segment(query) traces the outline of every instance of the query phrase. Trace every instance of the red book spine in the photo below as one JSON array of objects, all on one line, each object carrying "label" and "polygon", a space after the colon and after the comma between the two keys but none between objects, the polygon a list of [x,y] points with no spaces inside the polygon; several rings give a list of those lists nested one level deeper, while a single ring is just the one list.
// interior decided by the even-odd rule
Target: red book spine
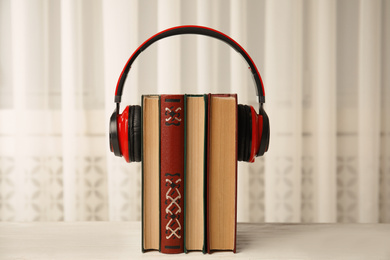
[{"label": "red book spine", "polygon": [[161,131],[160,156],[161,160],[160,167],[161,190],[160,203],[161,206],[160,211],[161,226],[160,249],[161,252],[171,254],[184,252],[184,234],[183,230],[184,216],[184,162],[184,95],[161,95],[161,104],[160,109],[161,117],[160,127]]}]

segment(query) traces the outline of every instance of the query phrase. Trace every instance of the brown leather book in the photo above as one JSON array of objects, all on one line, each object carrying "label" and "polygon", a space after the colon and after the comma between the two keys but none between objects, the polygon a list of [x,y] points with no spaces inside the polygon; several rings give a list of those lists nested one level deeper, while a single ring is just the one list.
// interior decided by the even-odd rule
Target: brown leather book
[{"label": "brown leather book", "polygon": [[184,107],[184,95],[161,95],[160,98],[160,173],[160,226],[160,251],[167,254],[180,253],[184,252],[184,167],[184,122],[185,118]]},{"label": "brown leather book", "polygon": [[216,250],[236,252],[236,233],[237,211],[237,110],[237,94],[224,94],[220,95],[214,94],[209,94],[208,105],[208,112],[207,165],[207,239],[207,252],[210,253]]}]

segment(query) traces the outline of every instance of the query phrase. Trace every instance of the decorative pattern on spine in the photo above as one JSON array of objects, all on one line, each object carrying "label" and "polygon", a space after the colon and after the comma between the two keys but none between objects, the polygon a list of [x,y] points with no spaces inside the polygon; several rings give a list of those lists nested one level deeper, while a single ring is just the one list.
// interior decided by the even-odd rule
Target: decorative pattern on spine
[{"label": "decorative pattern on spine", "polygon": [[170,240],[173,235],[173,238],[181,239],[181,234],[178,232],[181,232],[182,228],[180,223],[179,218],[182,214],[182,208],[179,204],[182,198],[180,191],[181,184],[179,183],[183,180],[180,178],[174,181],[174,176],[180,177],[179,173],[174,174],[166,173],[165,176],[167,176],[165,186],[169,188],[165,195],[165,205],[167,205],[165,209],[165,219],[169,219],[169,220],[165,228],[165,238]]},{"label": "decorative pattern on spine", "polygon": [[184,95],[161,95],[161,105],[160,109],[161,115],[161,122],[160,126],[161,130],[160,158],[161,164],[160,168],[161,178],[161,208],[160,212],[161,224],[161,235],[160,239],[161,243],[160,249],[162,253],[180,253],[184,252],[184,236],[183,232],[184,214],[184,197],[183,199],[184,189],[183,179],[184,173],[184,110]]}]

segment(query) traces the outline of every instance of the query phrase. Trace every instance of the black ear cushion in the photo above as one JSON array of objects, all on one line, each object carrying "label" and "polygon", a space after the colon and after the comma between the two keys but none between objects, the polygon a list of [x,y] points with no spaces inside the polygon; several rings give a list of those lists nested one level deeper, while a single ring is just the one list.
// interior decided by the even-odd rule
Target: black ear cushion
[{"label": "black ear cushion", "polygon": [[111,116],[110,118],[109,133],[110,149],[115,155],[116,156],[121,156],[120,148],[119,143],[118,135],[117,116],[116,109]]},{"label": "black ear cushion", "polygon": [[252,121],[251,110],[250,106],[247,106],[247,105],[243,107],[245,107],[246,123],[245,143],[244,156],[244,161],[249,161],[250,157],[252,140]]},{"label": "black ear cushion", "polygon": [[264,110],[265,126],[265,151],[263,152],[267,152],[268,150],[270,139],[270,125],[269,118],[266,112]]},{"label": "black ear cushion", "polygon": [[252,134],[252,125],[251,110],[250,106],[238,104],[238,137],[237,160],[240,161],[249,161],[250,157],[251,148]]},{"label": "black ear cushion", "polygon": [[130,105],[129,109],[128,128],[129,126],[128,133],[128,142],[129,156],[130,162],[134,162],[134,108],[135,107],[131,106]]},{"label": "black ear cushion", "polygon": [[237,160],[239,161],[243,161],[244,156],[245,142],[245,135],[246,119],[244,105],[239,104],[238,107],[238,137]]},{"label": "black ear cushion", "polygon": [[261,114],[263,118],[263,125],[262,134],[260,142],[260,147],[257,156],[262,156],[268,149],[270,138],[270,128],[269,119],[267,114],[263,108],[261,108],[259,112],[260,116]]},{"label": "black ear cushion", "polygon": [[140,162],[142,157],[141,154],[141,143],[142,145],[141,138],[141,107],[137,105],[132,107],[134,107],[133,127],[133,148],[134,158],[134,162]]}]

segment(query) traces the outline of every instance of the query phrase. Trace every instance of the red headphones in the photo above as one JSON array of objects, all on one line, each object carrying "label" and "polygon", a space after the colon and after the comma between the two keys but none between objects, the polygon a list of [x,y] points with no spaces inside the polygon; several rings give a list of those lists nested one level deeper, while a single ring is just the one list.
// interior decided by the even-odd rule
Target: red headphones
[{"label": "red headphones", "polygon": [[238,149],[237,153],[239,161],[254,162],[255,156],[262,156],[268,149],[270,134],[270,129],[268,116],[263,108],[263,103],[265,103],[264,89],[261,77],[254,62],[248,54],[238,43],[228,36],[216,30],[210,28],[199,26],[189,25],[187,26],[180,26],[171,28],[158,33],[146,40],[131,56],[124,67],[120,76],[116,87],[115,98],[116,107],[110,119],[109,133],[110,141],[110,150],[117,156],[123,156],[127,162],[137,162],[141,161],[141,148],[142,144],[141,135],[141,107],[136,105],[134,106],[127,106],[124,111],[120,114],[120,105],[123,88],[126,78],[132,64],[141,52],[158,40],[175,35],[186,34],[195,34],[209,36],[221,40],[229,45],[243,56],[247,62],[252,73],[256,86],[256,93],[258,97],[259,107],[258,115],[252,106],[238,104]]}]

